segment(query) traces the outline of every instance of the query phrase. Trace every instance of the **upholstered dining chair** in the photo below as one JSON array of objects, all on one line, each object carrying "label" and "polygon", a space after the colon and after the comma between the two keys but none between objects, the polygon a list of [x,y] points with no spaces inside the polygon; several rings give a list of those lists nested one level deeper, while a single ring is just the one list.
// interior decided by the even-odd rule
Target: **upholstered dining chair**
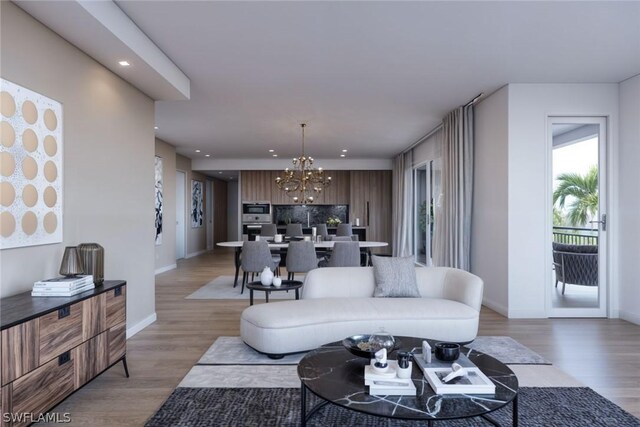
[{"label": "upholstered dining chair", "polygon": [[348,242],[353,241],[352,237],[350,236],[340,236],[334,235],[333,237],[332,235],[330,240],[336,242]]},{"label": "upholstered dining chair", "polygon": [[262,236],[275,236],[277,233],[277,228],[275,224],[262,224],[260,234]]},{"label": "upholstered dining chair", "polygon": [[351,266],[355,267],[361,265],[359,243],[355,241],[336,241],[333,247],[330,258],[326,261],[320,263],[321,266],[332,267],[347,267]]},{"label": "upholstered dining chair", "polygon": [[289,280],[293,280],[295,276],[295,273],[305,273],[318,267],[318,261],[313,241],[297,241],[289,243],[286,261],[286,266]]},{"label": "upholstered dining chair", "polygon": [[296,236],[303,236],[302,225],[298,223],[295,224],[287,224],[285,235],[285,236],[289,237]]},{"label": "upholstered dining chair", "polygon": [[336,236],[351,236],[353,233],[351,224],[338,224],[336,232]]},{"label": "upholstered dining chair", "polygon": [[278,266],[281,260],[280,255],[272,254],[269,249],[268,242],[260,240],[262,241],[247,241],[243,242],[241,258],[241,265],[243,272],[243,276],[241,294],[243,293],[245,285],[248,280],[249,273],[253,274],[262,272],[264,267],[268,267],[273,271],[279,274]]},{"label": "upholstered dining chair", "polygon": [[316,227],[316,234],[323,237],[323,239],[327,237],[328,236],[328,232],[327,225],[325,224],[318,224],[314,227]]}]

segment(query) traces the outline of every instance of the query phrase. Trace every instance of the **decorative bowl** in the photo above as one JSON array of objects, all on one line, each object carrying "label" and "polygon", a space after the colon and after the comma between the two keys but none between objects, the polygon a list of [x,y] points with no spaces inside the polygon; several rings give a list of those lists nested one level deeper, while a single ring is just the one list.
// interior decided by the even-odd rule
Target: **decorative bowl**
[{"label": "decorative bowl", "polygon": [[374,358],[375,353],[381,349],[386,348],[388,353],[390,353],[396,349],[398,349],[400,344],[393,336],[386,334],[376,333],[378,334],[368,334],[356,335],[345,338],[342,342],[343,345],[348,351],[357,356],[371,359]]},{"label": "decorative bowl", "polygon": [[434,353],[436,358],[442,361],[454,361],[458,359],[460,354],[460,345],[456,343],[440,342],[435,344],[435,349]]}]

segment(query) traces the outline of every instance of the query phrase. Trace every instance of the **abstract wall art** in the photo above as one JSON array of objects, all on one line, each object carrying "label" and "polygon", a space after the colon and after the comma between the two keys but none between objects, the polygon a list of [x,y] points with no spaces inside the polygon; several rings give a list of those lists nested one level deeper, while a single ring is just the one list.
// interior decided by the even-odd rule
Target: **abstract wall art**
[{"label": "abstract wall art", "polygon": [[1,78],[0,81],[0,249],[40,245],[61,242],[63,237],[63,154],[63,108],[61,103]]},{"label": "abstract wall art", "polygon": [[203,183],[200,181],[192,180],[192,203],[191,216],[192,228],[198,228],[203,226]]},{"label": "abstract wall art", "polygon": [[163,221],[163,161],[161,157],[157,156],[155,158],[155,231],[156,229],[155,238],[155,245],[162,245]]}]

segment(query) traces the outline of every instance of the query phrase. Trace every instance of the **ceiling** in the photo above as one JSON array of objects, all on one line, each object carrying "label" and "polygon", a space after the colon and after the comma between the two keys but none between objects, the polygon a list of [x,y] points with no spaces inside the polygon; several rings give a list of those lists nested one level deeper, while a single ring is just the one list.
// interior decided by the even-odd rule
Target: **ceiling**
[{"label": "ceiling", "polygon": [[208,154],[215,159],[270,158],[269,148],[282,158],[297,155],[300,149],[300,122],[307,121],[307,151],[317,158],[335,159],[347,148],[347,158],[390,158],[431,130],[447,112],[483,91],[488,94],[508,83],[583,83],[620,82],[640,72],[640,2],[250,2],[120,1],[116,3],[191,81],[191,99],[187,101],[159,101],[156,106],[157,136],[177,146],[179,152],[195,159]]}]

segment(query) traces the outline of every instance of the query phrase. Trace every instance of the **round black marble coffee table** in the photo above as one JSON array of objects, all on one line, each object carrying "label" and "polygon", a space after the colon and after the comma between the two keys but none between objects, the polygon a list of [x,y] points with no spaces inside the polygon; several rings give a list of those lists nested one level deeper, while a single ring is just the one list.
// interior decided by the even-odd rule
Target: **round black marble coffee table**
[{"label": "round black marble coffee table", "polygon": [[250,282],[246,286],[250,291],[250,305],[253,305],[253,294],[254,290],[261,291],[265,291],[265,297],[267,304],[269,301],[269,296],[270,292],[295,290],[295,299],[298,300],[299,298],[299,290],[302,286],[303,282],[295,280],[282,280],[282,283],[280,287],[270,286],[265,286],[259,281]]},{"label": "round black marble coffee table", "polygon": [[[495,385],[495,395],[448,394],[444,395],[436,395],[414,361],[412,378],[417,389],[417,396],[372,396],[366,393],[364,382],[364,366],[369,363],[368,359],[352,355],[340,343],[331,343],[310,352],[298,364],[298,375],[301,381],[301,425],[305,426],[310,417],[319,409],[329,403],[335,404],[348,409],[376,416],[398,419],[427,421],[430,427],[434,421],[465,418],[481,416],[493,425],[500,425],[487,414],[512,402],[513,413],[512,426],[518,426],[518,381],[514,373],[505,365],[494,358],[480,352],[462,347],[462,350],[468,357]],[[410,351],[415,348],[420,349],[423,338],[396,337],[400,342],[400,350]],[[307,405],[307,390],[320,398],[321,402],[308,410]],[[432,348],[436,341],[428,340]],[[395,352],[390,354],[390,359],[395,359]]]}]

